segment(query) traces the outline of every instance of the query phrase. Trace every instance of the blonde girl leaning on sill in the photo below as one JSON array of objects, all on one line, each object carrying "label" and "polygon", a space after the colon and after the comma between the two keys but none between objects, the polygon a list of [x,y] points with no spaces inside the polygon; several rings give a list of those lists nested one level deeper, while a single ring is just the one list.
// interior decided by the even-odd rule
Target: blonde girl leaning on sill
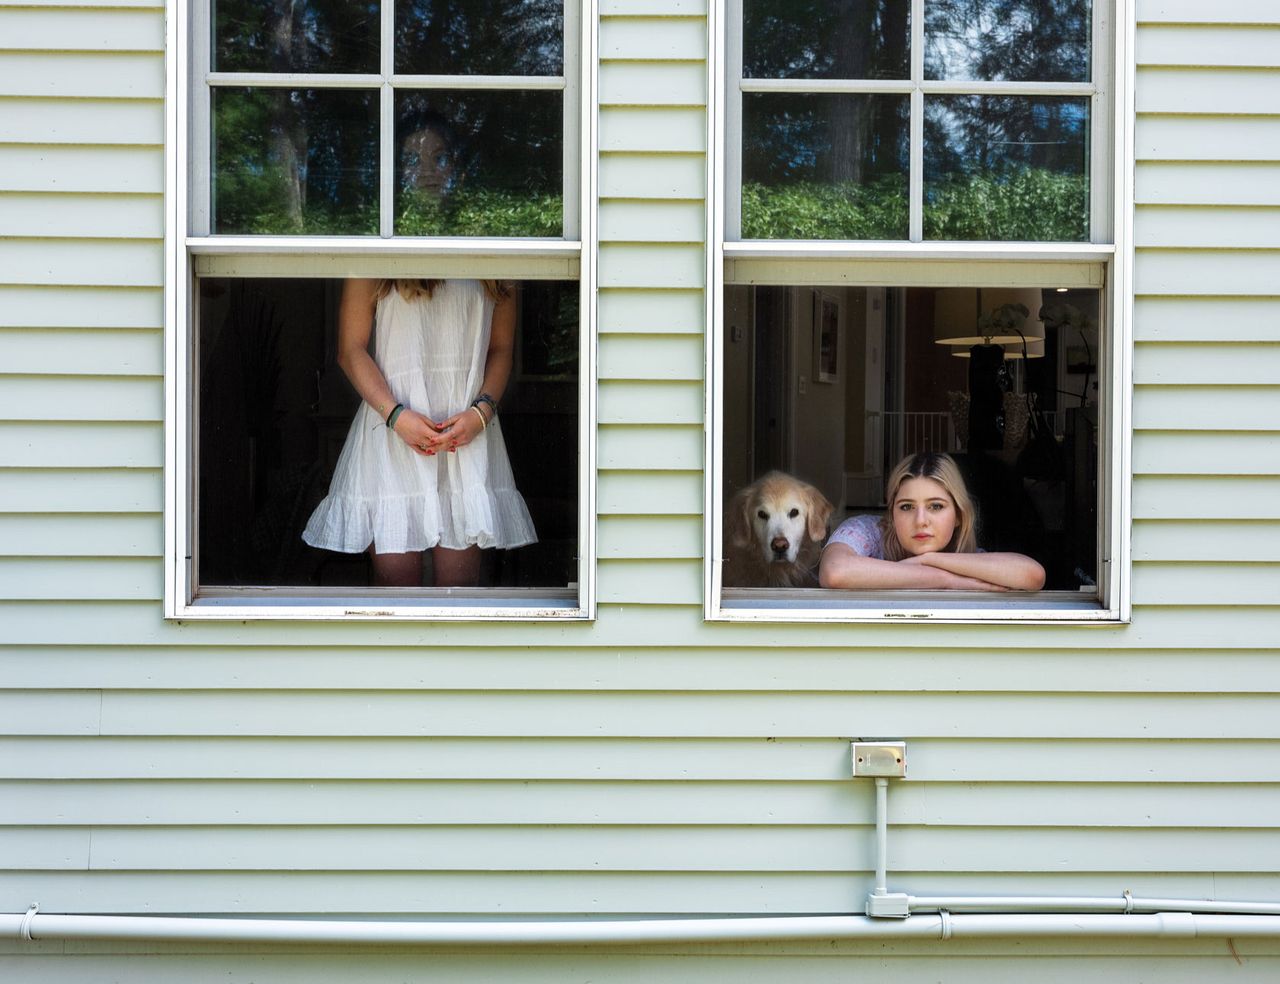
[{"label": "blonde girl leaning on sill", "polygon": [[986,591],[1039,590],[1046,580],[1043,567],[1031,557],[1012,552],[990,553],[979,551],[976,541],[977,511],[954,460],[947,454],[921,453],[907,457],[890,473],[886,486],[887,513],[882,517],[854,516],[840,525],[827,541],[820,563],[819,580],[822,587],[858,590],[897,589],[952,589]]}]

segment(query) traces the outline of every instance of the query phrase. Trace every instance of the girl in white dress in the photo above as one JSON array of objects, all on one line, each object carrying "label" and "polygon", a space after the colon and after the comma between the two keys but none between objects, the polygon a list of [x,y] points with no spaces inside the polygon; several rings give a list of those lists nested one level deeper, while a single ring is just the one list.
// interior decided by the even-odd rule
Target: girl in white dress
[{"label": "girl in white dress", "polygon": [[[312,546],[348,553],[371,551],[375,586],[420,586],[423,553],[430,548],[435,586],[469,586],[478,583],[481,548],[514,548],[537,540],[525,502],[515,487],[496,412],[511,373],[517,302],[510,286],[493,281],[389,280],[349,279],[344,284],[339,314],[338,363],[363,400],[338,461],[328,494],[309,519],[302,538]],[[367,351],[371,331],[376,332],[374,357]]]}]

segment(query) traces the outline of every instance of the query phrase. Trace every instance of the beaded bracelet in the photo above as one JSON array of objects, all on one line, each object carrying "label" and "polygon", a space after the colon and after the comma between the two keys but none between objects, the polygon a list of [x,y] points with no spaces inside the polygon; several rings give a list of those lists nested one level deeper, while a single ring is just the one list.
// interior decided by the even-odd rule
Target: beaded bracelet
[{"label": "beaded bracelet", "polygon": [[497,402],[489,394],[482,392],[472,401],[472,406],[482,403],[487,403],[491,409],[492,413],[496,415],[498,409]]},{"label": "beaded bracelet", "polygon": [[386,420],[386,425],[389,429],[393,429],[396,421],[405,408],[403,405],[398,403],[390,412]]}]

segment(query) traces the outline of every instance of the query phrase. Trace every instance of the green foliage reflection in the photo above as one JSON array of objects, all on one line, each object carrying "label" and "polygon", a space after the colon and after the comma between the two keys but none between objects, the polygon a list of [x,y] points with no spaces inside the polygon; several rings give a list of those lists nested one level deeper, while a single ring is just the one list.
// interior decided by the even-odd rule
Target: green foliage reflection
[{"label": "green foliage reflection", "polygon": [[[1032,168],[1004,174],[953,174],[926,189],[923,236],[930,240],[981,241],[1085,241],[1088,236],[1088,177]],[[905,181],[897,175],[862,184],[801,182],[777,186],[749,183],[742,187],[742,236],[746,239],[875,240],[904,240],[908,233],[908,201]]]},{"label": "green foliage reflection", "polygon": [[213,204],[215,232],[239,234],[377,234],[377,172],[376,109],[371,96],[363,92],[271,89],[219,89],[213,97]]},{"label": "green foliage reflection", "polygon": [[395,225],[395,235],[428,236],[561,237],[563,226],[563,203],[561,194],[501,189],[469,189],[463,186],[442,199],[425,192],[407,191],[401,194]]},{"label": "green foliage reflection", "polygon": [[987,173],[968,175],[953,174],[927,188],[924,212],[924,237],[933,240],[971,240],[1063,242],[1088,240],[1088,177],[1036,167],[1001,175]]},{"label": "green foliage reflection", "polygon": [[864,184],[852,182],[825,183],[801,182],[784,185],[744,184],[742,191],[742,237],[748,239],[839,239],[858,240],[879,239],[904,240],[908,233],[908,199],[906,182],[902,176],[892,175]]}]

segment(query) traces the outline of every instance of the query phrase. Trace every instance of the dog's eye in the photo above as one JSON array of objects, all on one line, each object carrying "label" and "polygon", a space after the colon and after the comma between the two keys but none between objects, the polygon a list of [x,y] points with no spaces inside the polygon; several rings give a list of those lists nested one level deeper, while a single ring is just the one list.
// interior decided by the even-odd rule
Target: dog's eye
[{"label": "dog's eye", "polygon": [[757,514],[761,520],[766,520],[769,518],[769,514],[764,510],[759,510]]},{"label": "dog's eye", "polygon": [[792,508],[789,513],[789,518],[796,518],[799,514],[799,510],[796,508]]}]

